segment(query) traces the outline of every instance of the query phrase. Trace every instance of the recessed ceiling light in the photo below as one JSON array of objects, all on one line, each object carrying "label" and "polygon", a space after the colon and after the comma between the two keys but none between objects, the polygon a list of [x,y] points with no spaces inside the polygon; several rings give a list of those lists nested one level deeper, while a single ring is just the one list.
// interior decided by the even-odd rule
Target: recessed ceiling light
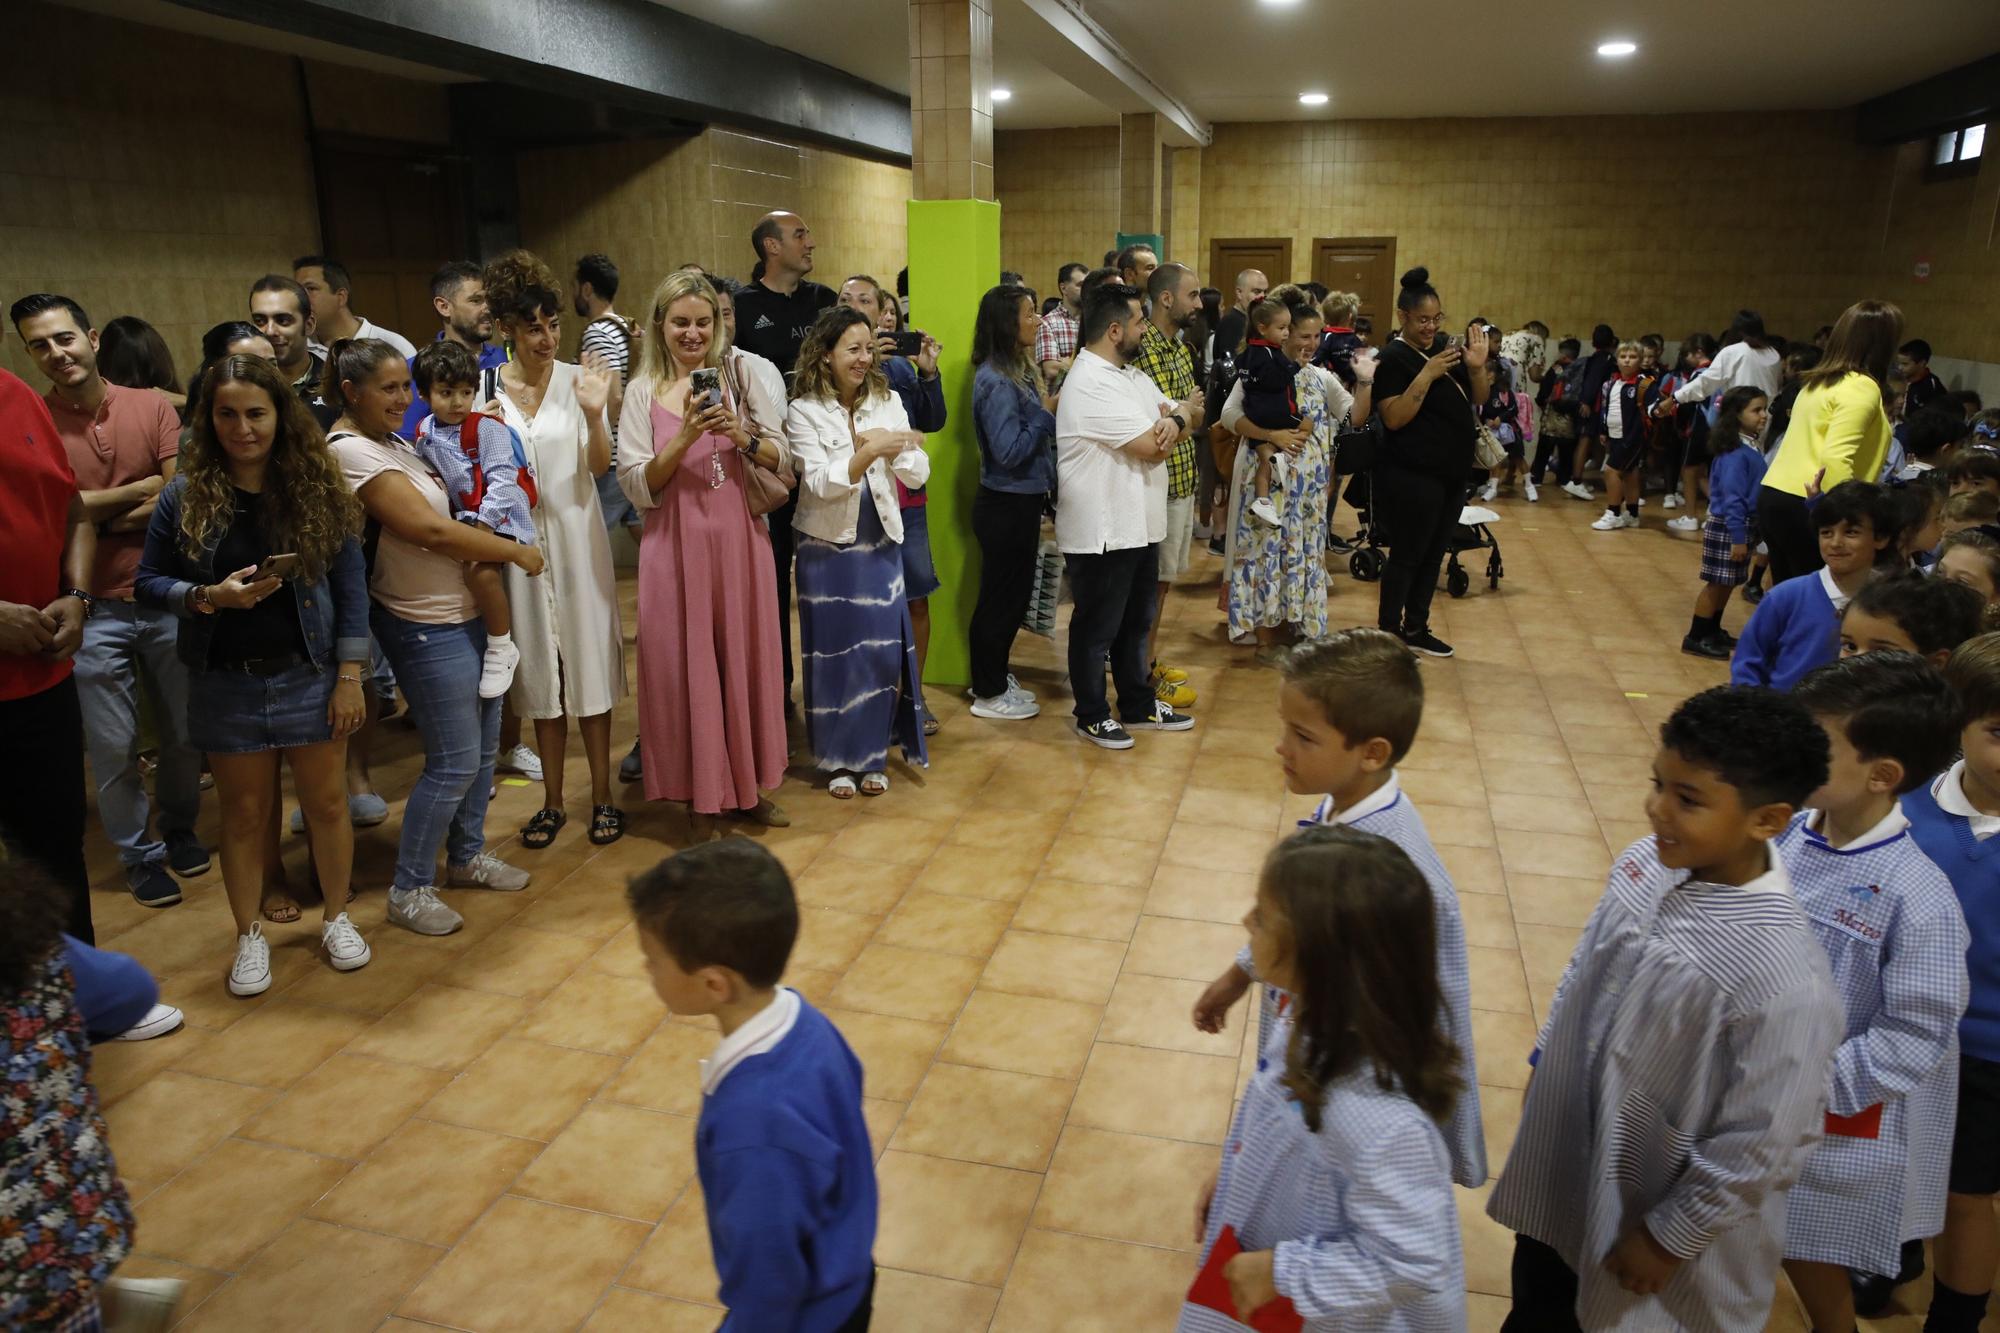
[{"label": "recessed ceiling light", "polygon": [[1309,92],[1300,95],[1298,100],[1302,105],[1313,106],[1319,106],[1327,104],[1329,100],[1329,95],[1323,92]]},{"label": "recessed ceiling light", "polygon": [[1004,88],[995,88],[990,91],[990,99],[995,102],[1004,102],[1010,100],[1012,96],[1011,90]]},{"label": "recessed ceiling light", "polygon": [[1632,55],[1638,49],[1636,43],[1626,40],[1614,40],[1599,44],[1595,50],[1600,57],[1620,58]]},{"label": "recessed ceiling light", "polygon": [[1291,7],[1299,3],[1301,0],[1262,0],[1267,7],[1277,8]]}]

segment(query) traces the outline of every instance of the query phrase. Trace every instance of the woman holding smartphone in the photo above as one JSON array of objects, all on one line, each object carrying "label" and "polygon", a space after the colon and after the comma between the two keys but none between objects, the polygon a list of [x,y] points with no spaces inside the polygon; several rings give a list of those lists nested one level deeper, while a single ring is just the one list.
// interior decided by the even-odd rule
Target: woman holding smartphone
[{"label": "woman holding smartphone", "polygon": [[270,954],[257,913],[264,884],[264,836],[272,818],[280,761],[289,763],[312,839],[312,853],[324,896],[321,947],[335,970],[354,970],[370,962],[370,949],[347,915],[353,848],[345,773],[346,742],[364,718],[361,678],[368,658],[368,595],[360,540],[362,514],[310,413],[272,363],[260,356],[233,354],[216,363],[198,384],[189,437],[176,476],[159,497],[148,531],[135,594],[141,602],[170,609],[183,619],[176,649],[189,677],[188,719],[192,744],[207,753],[221,807],[220,862],[238,941],[228,988],[239,997],[261,993],[271,985]]}]

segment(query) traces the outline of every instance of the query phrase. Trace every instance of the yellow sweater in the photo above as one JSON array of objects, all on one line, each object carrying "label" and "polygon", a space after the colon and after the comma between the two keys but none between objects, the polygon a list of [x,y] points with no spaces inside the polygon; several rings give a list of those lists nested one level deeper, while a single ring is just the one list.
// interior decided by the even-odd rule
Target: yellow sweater
[{"label": "yellow sweater", "polygon": [[1797,398],[1786,437],[1769,466],[1762,485],[1803,498],[1814,475],[1825,469],[1820,485],[1822,492],[1848,480],[1877,481],[1886,460],[1892,432],[1878,383],[1866,374],[1851,372],[1835,383],[1810,385]]}]

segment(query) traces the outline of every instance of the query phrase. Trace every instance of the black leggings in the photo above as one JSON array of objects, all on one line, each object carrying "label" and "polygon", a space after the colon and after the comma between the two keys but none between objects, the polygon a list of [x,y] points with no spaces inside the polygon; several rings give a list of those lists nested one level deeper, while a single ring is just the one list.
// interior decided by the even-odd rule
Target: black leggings
[{"label": "black leggings", "polygon": [[1579,1288],[1578,1276],[1555,1250],[1529,1236],[1517,1234],[1511,1268],[1512,1307],[1501,1328],[1501,1333],[1581,1333],[1575,1310]]},{"label": "black leggings", "polygon": [[1767,485],[1759,489],[1756,517],[1759,537],[1767,544],[1772,584],[1817,571],[1823,564],[1818,547],[1817,529],[1804,497],[1777,490]]},{"label": "black leggings", "polygon": [[84,847],[86,812],[82,714],[73,675],[39,693],[0,703],[0,734],[6,737],[16,761],[0,767],[0,835],[14,854],[35,861],[68,895],[70,910],[65,930],[83,943],[95,943]]},{"label": "black leggings", "polygon": [[1378,608],[1378,626],[1393,633],[1412,634],[1428,631],[1431,606],[1449,538],[1463,506],[1463,484],[1448,484],[1426,474],[1386,465],[1373,471],[1372,499],[1375,511],[1371,519],[1380,523],[1391,551],[1382,575]]},{"label": "black leggings", "polygon": [[982,486],[976,494],[972,511],[972,527],[981,551],[981,570],[977,600],[969,626],[972,689],[976,697],[988,700],[1006,691],[1009,652],[1029,606],[1033,590],[1045,495],[995,491]]}]

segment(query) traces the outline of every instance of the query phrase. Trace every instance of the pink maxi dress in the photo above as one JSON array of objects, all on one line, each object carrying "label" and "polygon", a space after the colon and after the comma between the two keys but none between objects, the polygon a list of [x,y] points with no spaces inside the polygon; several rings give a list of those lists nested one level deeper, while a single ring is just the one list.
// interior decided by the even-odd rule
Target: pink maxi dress
[{"label": "pink maxi dress", "polygon": [[[761,792],[777,789],[788,760],[782,663],[772,549],[765,523],[749,515],[743,481],[744,458],[727,437],[710,433],[692,443],[646,518],[641,541],[637,601],[638,709],[647,799],[685,802],[702,815],[756,807]],[[651,409],[656,448],[678,433],[682,419],[656,402]]]}]

